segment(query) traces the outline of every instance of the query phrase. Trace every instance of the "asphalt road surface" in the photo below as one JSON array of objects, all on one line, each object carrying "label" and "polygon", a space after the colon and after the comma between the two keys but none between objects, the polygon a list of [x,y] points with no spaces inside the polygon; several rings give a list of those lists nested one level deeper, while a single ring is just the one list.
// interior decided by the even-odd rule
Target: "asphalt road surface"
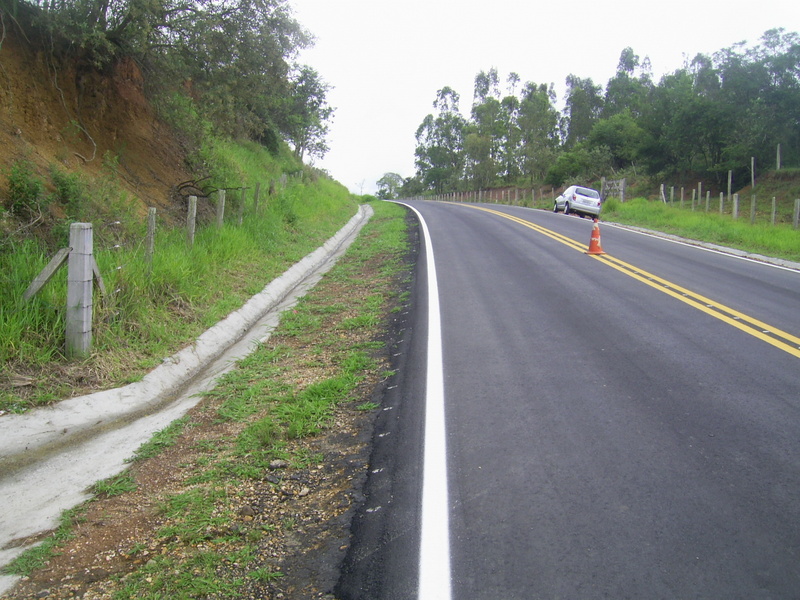
[{"label": "asphalt road surface", "polygon": [[[381,412],[364,509],[356,520],[353,544],[338,591],[341,598],[430,600],[600,598],[800,598],[800,273],[600,224],[604,256],[585,255],[593,227],[590,220],[519,208],[411,202],[423,219],[413,312],[408,318],[405,342],[397,350],[401,366]],[[440,315],[428,310],[430,300],[438,300]]]}]

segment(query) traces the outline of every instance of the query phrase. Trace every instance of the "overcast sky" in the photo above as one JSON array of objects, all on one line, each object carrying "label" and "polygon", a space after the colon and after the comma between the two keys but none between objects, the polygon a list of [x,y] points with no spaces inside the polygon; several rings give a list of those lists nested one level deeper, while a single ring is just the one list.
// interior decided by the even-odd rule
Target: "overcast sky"
[{"label": "overcast sky", "polygon": [[436,91],[448,85],[461,95],[460,109],[467,117],[471,106],[475,74],[496,67],[503,85],[509,72],[516,72],[524,82],[555,84],[559,106],[563,105],[564,81],[570,73],[604,86],[615,73],[621,51],[629,45],[640,58],[650,57],[655,82],[699,53],[711,54],[743,40],[755,45],[766,30],[778,27],[800,33],[800,4],[795,0],[760,0],[754,3],[737,0],[664,0],[658,3],[639,0],[547,1],[536,0],[289,0],[297,20],[317,38],[314,47],[301,53],[300,62],[314,67],[331,87],[328,103],[336,109],[328,138],[330,152],[314,162],[355,193],[375,193],[377,180],[386,172],[395,172],[406,178],[414,175],[415,131],[427,114],[432,113]]}]

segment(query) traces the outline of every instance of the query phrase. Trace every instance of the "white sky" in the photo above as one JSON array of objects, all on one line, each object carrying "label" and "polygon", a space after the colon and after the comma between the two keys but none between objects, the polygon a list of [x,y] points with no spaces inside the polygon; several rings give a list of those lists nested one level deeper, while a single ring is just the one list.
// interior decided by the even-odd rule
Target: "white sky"
[{"label": "white sky", "polygon": [[629,45],[640,58],[650,57],[655,82],[699,53],[710,54],[741,41],[756,44],[766,30],[778,27],[800,33],[800,4],[795,0],[663,0],[656,2],[645,0],[461,0],[289,0],[297,20],[317,38],[314,47],[301,53],[299,61],[316,69],[322,78],[334,88],[328,93],[328,103],[336,109],[328,138],[330,152],[314,162],[355,193],[375,193],[375,181],[388,171],[407,177],[414,175],[415,131],[426,115],[432,112],[436,91],[448,85],[461,95],[460,109],[467,117],[472,103],[474,77],[479,71],[497,67],[502,86],[512,70],[524,82],[555,84],[559,106],[563,103],[565,77],[571,73],[604,86],[615,73],[621,51]]}]

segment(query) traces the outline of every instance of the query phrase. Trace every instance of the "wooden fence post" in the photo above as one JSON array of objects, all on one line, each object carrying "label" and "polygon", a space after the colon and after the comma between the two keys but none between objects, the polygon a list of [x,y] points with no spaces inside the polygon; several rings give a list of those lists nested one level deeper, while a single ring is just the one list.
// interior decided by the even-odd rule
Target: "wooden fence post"
[{"label": "wooden fence post", "polygon": [[705,212],[708,213],[710,208],[710,191],[709,189],[706,193],[706,195]]},{"label": "wooden fence post", "polygon": [[772,197],[771,212],[771,225],[774,226],[776,222],[776,214],[777,210],[776,197]]},{"label": "wooden fence post", "polygon": [[776,157],[776,169],[778,172],[781,168],[781,144],[779,143],[777,144]]},{"label": "wooden fence post", "polygon": [[187,242],[190,247],[192,247],[194,242],[196,223],[197,201],[197,196],[189,196],[189,200],[187,220]]},{"label": "wooden fence post", "polygon": [[793,224],[794,229],[798,229],[800,226],[800,199],[796,199],[794,207]]},{"label": "wooden fence post", "polygon": [[751,188],[755,189],[755,157],[751,157]]},{"label": "wooden fence post", "polygon": [[683,209],[684,204],[685,192],[685,188],[683,185],[680,190],[680,208]]},{"label": "wooden fence post", "polygon": [[255,186],[254,195],[254,212],[258,212],[259,208],[260,182],[256,182]]},{"label": "wooden fence post", "polygon": [[751,198],[750,222],[751,225],[755,224],[756,210],[756,196],[754,193]]},{"label": "wooden fence post", "polygon": [[149,207],[148,212],[148,222],[146,242],[146,260],[148,264],[152,265],[154,253],[154,243],[156,223],[156,207]]},{"label": "wooden fence post", "polygon": [[738,219],[739,211],[739,195],[740,194],[736,193],[733,196],[733,219]]},{"label": "wooden fence post", "polygon": [[66,322],[66,354],[68,358],[81,358],[86,356],[91,352],[92,334],[92,315],[93,269],[94,265],[93,252],[93,236],[92,223],[71,223],[70,228],[70,244],[71,250],[68,261]]},{"label": "wooden fence post", "polygon": [[730,204],[731,199],[732,189],[732,170],[729,170],[728,174],[727,199]]},{"label": "wooden fence post", "polygon": [[237,222],[238,226],[242,226],[243,222],[244,208],[246,197],[246,188],[242,187],[241,191],[240,200],[238,208]]},{"label": "wooden fence post", "polygon": [[220,228],[223,226],[224,218],[225,207],[226,191],[225,189],[218,190],[217,215],[217,227]]},{"label": "wooden fence post", "polygon": [[724,192],[720,192],[720,196],[719,211],[720,215],[724,214]]}]

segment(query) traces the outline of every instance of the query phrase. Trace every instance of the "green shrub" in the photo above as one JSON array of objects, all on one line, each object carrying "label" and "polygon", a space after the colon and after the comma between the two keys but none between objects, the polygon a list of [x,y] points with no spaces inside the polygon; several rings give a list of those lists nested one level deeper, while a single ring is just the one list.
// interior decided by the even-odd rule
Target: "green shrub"
[{"label": "green shrub", "polygon": [[84,189],[77,174],[70,174],[54,167],[51,171],[51,179],[55,188],[54,199],[65,207],[67,215],[72,219],[79,219],[83,211],[86,198]]},{"label": "green shrub", "polygon": [[44,202],[44,185],[42,181],[35,173],[33,165],[26,161],[18,161],[12,165],[8,177],[8,189],[11,212],[17,216],[28,217],[37,213]]}]

